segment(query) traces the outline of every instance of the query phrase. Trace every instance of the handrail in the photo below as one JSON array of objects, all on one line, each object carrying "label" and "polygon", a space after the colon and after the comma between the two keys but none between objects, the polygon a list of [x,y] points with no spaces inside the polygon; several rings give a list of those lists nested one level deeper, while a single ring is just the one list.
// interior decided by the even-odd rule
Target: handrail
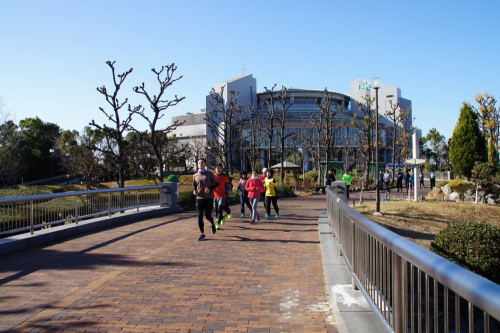
[{"label": "handrail", "polygon": [[[171,197],[177,193],[178,188],[167,182],[166,184],[84,191],[79,191],[5,198],[0,198],[0,235],[16,233],[28,230],[33,234],[34,230],[57,224],[77,223],[80,221],[105,215],[110,215],[117,212],[124,212],[129,209],[134,209],[138,212],[140,207],[160,205],[167,207],[175,206],[177,197]],[[160,190],[151,192],[152,189]]]},{"label": "handrail", "polygon": [[[437,283],[441,284],[448,294],[448,289],[452,291],[469,302],[469,308],[479,307],[484,313],[485,318],[493,317],[500,320],[500,286],[406,239],[370,220],[350,207],[329,188],[327,190],[328,217],[343,253],[348,266],[353,274],[353,279],[366,296],[374,298],[368,301],[376,307],[389,326],[396,332],[400,331],[397,327],[403,327],[402,323],[395,323],[408,313],[408,308],[397,308],[398,298],[411,296],[411,302],[402,302],[402,304],[411,304],[412,313],[414,304],[413,293],[407,290],[408,279],[412,280],[409,288],[418,289],[418,305],[421,295],[421,275],[425,277],[426,281],[425,285],[427,298],[424,305],[430,307],[430,292],[429,279],[434,279],[434,287],[432,295],[438,292]],[[420,322],[415,323],[411,316],[406,318],[406,323],[411,322],[411,329],[416,325],[421,330]],[[469,328],[473,317],[474,311],[469,310]],[[419,283],[415,286],[415,279],[414,268],[417,272]],[[428,332],[431,323],[427,322],[425,331]],[[388,304],[392,312],[386,314]],[[398,268],[402,259],[403,269]],[[455,305],[459,303],[459,298],[455,298]],[[429,320],[429,312],[425,320]],[[420,306],[418,310],[420,315]],[[437,326],[437,317],[435,322]]]},{"label": "handrail", "polygon": [[45,194],[35,195],[16,197],[4,198],[0,198],[0,204],[11,203],[15,202],[28,201],[34,199],[50,199],[64,197],[76,196],[91,194],[109,193],[116,192],[120,192],[141,190],[145,190],[158,188],[164,188],[164,185],[151,185],[149,186],[130,187],[120,188],[105,189],[80,191],[66,192],[61,193]]}]

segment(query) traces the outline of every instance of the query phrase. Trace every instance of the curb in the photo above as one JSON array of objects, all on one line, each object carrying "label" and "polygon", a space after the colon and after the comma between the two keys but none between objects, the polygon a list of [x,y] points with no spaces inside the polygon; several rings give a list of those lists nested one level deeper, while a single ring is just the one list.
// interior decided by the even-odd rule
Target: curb
[{"label": "curb", "polygon": [[318,228],[320,240],[323,265],[328,295],[329,304],[333,311],[337,323],[337,327],[340,333],[357,332],[371,332],[378,333],[387,332],[386,328],[371,308],[361,291],[352,289],[352,277],[345,261],[340,252],[338,241],[334,236],[327,217],[327,212],[321,214],[318,220]]}]

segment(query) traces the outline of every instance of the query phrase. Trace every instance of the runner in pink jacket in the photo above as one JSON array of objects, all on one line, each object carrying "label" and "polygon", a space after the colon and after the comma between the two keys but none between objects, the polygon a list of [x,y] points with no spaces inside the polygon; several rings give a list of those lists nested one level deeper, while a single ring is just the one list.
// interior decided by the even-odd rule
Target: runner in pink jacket
[{"label": "runner in pink jacket", "polygon": [[252,170],[252,176],[247,182],[245,188],[248,192],[248,197],[250,201],[252,208],[252,218],[251,223],[255,225],[255,219],[260,222],[260,217],[257,211],[257,207],[260,197],[260,193],[265,190],[264,184],[259,178],[256,170]]}]

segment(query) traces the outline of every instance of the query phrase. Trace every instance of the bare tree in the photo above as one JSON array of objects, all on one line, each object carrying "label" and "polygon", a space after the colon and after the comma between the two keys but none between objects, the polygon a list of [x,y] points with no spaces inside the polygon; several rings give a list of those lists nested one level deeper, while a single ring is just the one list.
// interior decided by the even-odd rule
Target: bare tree
[{"label": "bare tree", "polygon": [[316,129],[313,127],[307,126],[309,127],[305,127],[301,134],[301,139],[302,145],[305,149],[305,150],[309,152],[313,160],[313,164],[316,169],[317,162],[319,166],[319,157],[318,153],[319,149],[317,150],[316,151],[318,140],[318,139],[316,135]]},{"label": "bare tree", "polygon": [[[325,174],[322,176],[325,181],[328,174],[328,163],[333,156],[337,147],[336,138],[336,134],[339,129],[337,126],[338,124],[335,120],[336,115],[342,112],[342,106],[336,105],[332,110],[332,97],[326,88],[325,91],[326,97],[322,99],[316,99],[320,112],[317,118],[311,111],[311,121],[317,129],[319,133],[323,133],[319,137],[319,144],[323,147],[326,158]],[[317,185],[321,185],[319,181]],[[318,177],[319,180],[322,177]]]},{"label": "bare tree", "polygon": [[[359,144],[362,152],[365,165],[364,176],[366,184],[369,184],[369,166],[375,151],[375,145],[374,138],[375,134],[376,110],[372,107],[375,99],[367,95],[361,98],[365,101],[363,102],[355,101],[362,115],[360,118],[356,113],[353,118],[361,120],[359,121],[352,120],[350,124],[359,129],[356,140]],[[377,177],[378,169],[375,176]]]},{"label": "bare tree", "polygon": [[111,68],[113,79],[114,91],[109,93],[105,86],[99,87],[96,90],[103,95],[113,111],[110,113],[106,112],[102,107],[99,108],[112,123],[112,127],[105,124],[99,125],[93,120],[88,125],[99,129],[104,137],[104,142],[100,145],[93,143],[88,147],[94,151],[98,151],[106,155],[116,166],[118,170],[118,186],[123,189],[127,170],[127,160],[126,155],[129,150],[134,148],[129,142],[125,140],[124,133],[130,129],[130,124],[134,113],[142,108],[140,105],[133,108],[128,104],[128,114],[122,121],[120,117],[120,112],[123,106],[127,104],[128,100],[127,98],[122,102],[119,101],[118,94],[123,83],[127,77],[133,70],[132,68],[124,73],[117,75],[114,66],[115,62],[107,61],[106,64]]},{"label": "bare tree", "polygon": [[270,96],[269,100],[265,99],[262,100],[263,114],[264,119],[267,123],[265,127],[263,127],[263,131],[268,142],[268,149],[267,168],[271,168],[271,163],[273,148],[273,139],[276,133],[275,129],[277,124],[277,116],[276,107],[277,101],[274,95],[275,94],[274,89],[277,85],[276,84],[270,89],[263,87]]},{"label": "bare tree", "polygon": [[[322,112],[316,115],[312,112],[310,112],[310,122],[314,127],[315,131],[313,132],[313,136],[311,136],[312,141],[313,140],[316,150],[317,165],[318,175],[318,186],[321,186],[321,158],[324,154],[324,145],[323,145],[325,141],[324,137],[326,128],[322,125],[325,120],[325,114]],[[314,156],[313,159],[314,161]]]},{"label": "bare tree", "polygon": [[223,99],[225,86],[222,86],[220,93],[217,93],[213,87],[210,93],[211,99],[208,101],[213,108],[213,110],[207,110],[207,125],[213,134],[214,133],[218,140],[211,142],[219,152],[219,156],[221,157],[221,162],[231,176],[232,175],[233,167],[233,155],[237,150],[238,139],[234,137],[238,130],[238,124],[244,109],[241,105],[237,103],[239,96],[239,92],[231,91],[230,90],[228,100]]},{"label": "bare tree", "polygon": [[[290,103],[288,95],[288,91],[283,85],[281,90],[277,92],[277,100],[280,105],[281,112],[277,115],[277,121],[279,128],[276,132],[280,140],[280,164],[281,162],[280,171],[280,183],[283,184],[284,178],[284,171],[283,166],[285,159],[285,140],[294,136],[295,136],[295,131],[290,131],[289,130],[287,134],[286,128],[288,123],[287,118],[288,111],[295,103]],[[288,105],[286,104],[288,100]]]},{"label": "bare tree", "polygon": [[253,106],[249,106],[248,116],[245,122],[246,126],[246,130],[248,134],[244,137],[247,142],[247,154],[249,158],[252,170],[256,168],[256,164],[261,157],[261,146],[263,143],[262,126],[263,118],[262,111],[260,110],[255,111]]},{"label": "bare tree", "polygon": [[[149,130],[144,139],[149,143],[154,154],[157,160],[158,176],[160,182],[163,182],[163,168],[164,164],[163,157],[159,147],[168,141],[168,135],[180,125],[184,123],[177,120],[172,124],[163,129],[157,129],[157,123],[164,115],[162,112],[172,106],[176,106],[180,102],[186,98],[184,97],[178,98],[177,94],[172,100],[162,100],[165,90],[183,77],[182,75],[174,79],[173,76],[178,67],[173,63],[170,65],[163,66],[158,71],[154,68],[150,70],[155,74],[160,87],[158,94],[152,96],[146,91],[144,82],[139,86],[133,88],[134,92],[144,95],[149,103],[153,114],[151,120],[145,113],[144,108],[136,108],[131,112],[138,114],[147,121]],[[131,126],[131,129],[138,133],[142,133]],[[165,77],[162,79],[161,75],[165,73]]]},{"label": "bare tree", "polygon": [[395,180],[395,165],[396,157],[397,151],[396,153],[397,137],[398,139],[397,132],[400,115],[397,111],[400,107],[399,106],[399,102],[398,102],[394,104],[393,105],[392,100],[389,101],[391,110],[386,111],[385,116],[393,122],[394,126],[391,132],[392,150],[393,151],[392,156],[392,179]]},{"label": "bare tree", "polygon": [[412,136],[415,131],[414,127],[410,125],[416,118],[411,119],[411,107],[406,110],[401,109],[400,113],[399,122],[398,143],[398,159],[400,162],[402,158],[403,162],[412,157]]}]

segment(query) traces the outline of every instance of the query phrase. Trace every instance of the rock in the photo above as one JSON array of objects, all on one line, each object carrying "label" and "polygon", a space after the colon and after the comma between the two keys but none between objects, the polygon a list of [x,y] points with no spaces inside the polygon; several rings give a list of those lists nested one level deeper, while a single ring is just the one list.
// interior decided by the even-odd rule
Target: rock
[{"label": "rock", "polygon": [[445,194],[447,196],[451,194],[452,193],[452,189],[449,187],[447,186],[449,185],[446,185],[441,188],[441,189]]},{"label": "rock", "polygon": [[464,202],[474,203],[475,201],[475,197],[473,196],[467,196],[469,197],[465,197]]},{"label": "rock", "polygon": [[494,188],[500,190],[500,185],[499,184],[495,184],[491,186]]},{"label": "rock", "polygon": [[495,200],[491,198],[489,198],[485,201],[489,204],[496,204]]},{"label": "rock", "polygon": [[486,199],[491,198],[494,200],[498,199],[499,198],[496,194],[492,193],[489,194],[485,196]]},{"label": "rock", "polygon": [[451,201],[457,201],[457,200],[461,201],[460,198],[460,194],[456,192],[452,192],[454,193],[451,193],[449,198],[450,198]]},{"label": "rock", "polygon": [[480,190],[476,193],[478,193],[478,196],[484,197],[486,195],[486,191],[484,190]]},{"label": "rock", "polygon": [[470,189],[466,191],[464,195],[467,196],[472,196],[475,192],[475,190],[471,189]]},{"label": "rock", "polygon": [[441,188],[437,187],[433,189],[434,193],[439,194],[442,192]]}]

